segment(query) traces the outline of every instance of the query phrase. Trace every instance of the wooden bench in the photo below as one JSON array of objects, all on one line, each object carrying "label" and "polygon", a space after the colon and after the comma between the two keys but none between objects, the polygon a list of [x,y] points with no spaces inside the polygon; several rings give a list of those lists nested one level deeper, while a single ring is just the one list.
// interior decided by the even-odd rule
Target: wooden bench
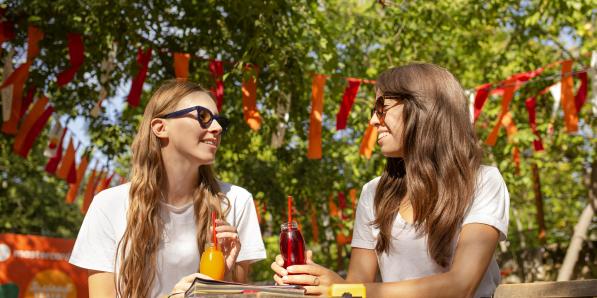
[{"label": "wooden bench", "polygon": [[493,298],[516,298],[547,297],[597,297],[597,279],[592,279],[590,280],[579,280],[555,282],[541,282],[512,284],[503,284],[498,286],[494,294]]}]

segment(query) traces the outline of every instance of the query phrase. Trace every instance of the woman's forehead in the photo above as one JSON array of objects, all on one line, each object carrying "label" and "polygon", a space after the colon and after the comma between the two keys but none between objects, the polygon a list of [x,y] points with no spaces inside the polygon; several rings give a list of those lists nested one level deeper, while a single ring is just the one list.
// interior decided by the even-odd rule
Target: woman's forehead
[{"label": "woman's forehead", "polygon": [[178,110],[195,106],[201,106],[209,109],[213,112],[217,112],[217,108],[215,103],[211,97],[207,93],[203,92],[194,92],[187,95],[180,100],[177,106],[177,110]]}]

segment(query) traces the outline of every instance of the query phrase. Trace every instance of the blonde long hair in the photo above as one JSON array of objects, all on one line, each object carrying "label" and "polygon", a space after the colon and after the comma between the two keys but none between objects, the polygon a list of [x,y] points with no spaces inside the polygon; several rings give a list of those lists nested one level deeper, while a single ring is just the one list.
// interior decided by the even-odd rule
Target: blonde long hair
[{"label": "blonde long hair", "polygon": [[[159,139],[151,130],[151,120],[173,111],[181,99],[187,95],[196,92],[211,94],[197,84],[186,81],[172,80],[161,85],[151,98],[145,109],[139,130],[132,144],[132,169],[126,229],[117,249],[117,259],[120,264],[116,284],[118,297],[148,297],[156,275],[157,259],[157,252],[163,231],[163,222],[160,216],[160,201],[162,197],[161,190],[166,185],[165,176],[165,170],[161,154],[161,144]],[[204,165],[199,167],[198,181],[193,194],[194,211],[197,235],[198,255],[200,255],[210,236],[209,229],[211,222],[210,210],[216,210],[218,218],[224,218],[230,208],[228,200],[221,190],[211,165]],[[222,211],[222,202],[227,207]]]},{"label": "blonde long hair", "polygon": [[452,243],[462,223],[465,214],[472,201],[475,189],[477,175],[481,164],[482,152],[470,120],[470,116],[464,91],[455,77],[445,69],[432,64],[418,63],[394,68],[384,71],[377,80],[377,89],[385,95],[399,96],[404,103],[403,118],[404,158],[388,158],[386,167],[377,186],[374,200],[376,215],[373,225],[380,229],[376,249],[377,253],[389,252],[392,236],[392,225],[399,211],[401,201],[405,198],[409,199],[413,209],[414,225],[418,234],[427,236],[428,253],[436,263],[444,267],[448,265],[451,258]]}]

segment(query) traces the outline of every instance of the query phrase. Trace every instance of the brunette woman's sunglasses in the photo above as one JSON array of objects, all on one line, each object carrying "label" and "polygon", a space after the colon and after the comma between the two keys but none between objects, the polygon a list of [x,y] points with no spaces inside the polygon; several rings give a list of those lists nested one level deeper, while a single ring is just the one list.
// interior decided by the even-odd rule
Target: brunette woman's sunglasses
[{"label": "brunette woman's sunglasses", "polygon": [[386,112],[390,109],[400,104],[402,102],[399,102],[387,108],[385,108],[385,99],[399,100],[403,98],[402,97],[389,95],[385,96],[384,95],[377,97],[374,107],[371,109],[371,113],[370,117],[373,117],[374,114],[376,114],[379,120],[383,122]]},{"label": "brunette woman's sunglasses", "polygon": [[183,116],[193,111],[197,111],[197,119],[200,125],[204,129],[208,129],[212,123],[215,119],[222,128],[222,132],[226,131],[229,123],[228,119],[224,117],[218,115],[214,115],[210,110],[204,107],[200,106],[195,106],[170,113],[158,118],[174,118]]}]

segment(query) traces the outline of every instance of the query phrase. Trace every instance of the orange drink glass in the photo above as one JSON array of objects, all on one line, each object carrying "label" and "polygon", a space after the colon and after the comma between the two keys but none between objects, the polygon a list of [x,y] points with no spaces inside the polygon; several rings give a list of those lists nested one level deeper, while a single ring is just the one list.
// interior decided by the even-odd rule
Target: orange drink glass
[{"label": "orange drink glass", "polygon": [[213,243],[209,243],[207,247],[202,254],[200,260],[200,266],[199,270],[201,274],[204,274],[216,280],[221,280],[224,278],[225,270],[225,262],[223,254],[221,250],[216,247]]}]

